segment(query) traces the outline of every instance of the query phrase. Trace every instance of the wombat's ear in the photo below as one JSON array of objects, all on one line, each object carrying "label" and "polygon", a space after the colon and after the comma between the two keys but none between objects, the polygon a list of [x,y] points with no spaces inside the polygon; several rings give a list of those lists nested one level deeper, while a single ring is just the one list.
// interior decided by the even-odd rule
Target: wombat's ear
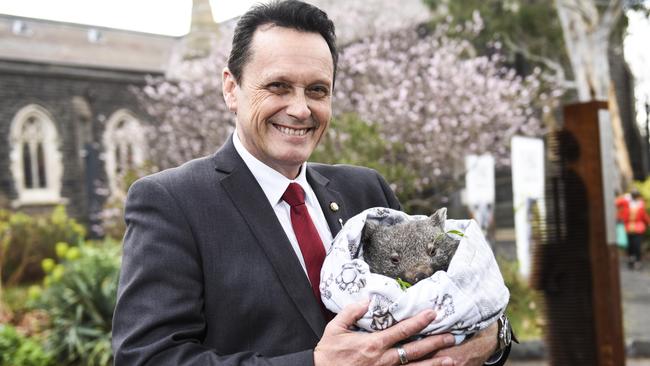
[{"label": "wombat's ear", "polygon": [[447,209],[444,207],[439,209],[430,216],[430,219],[432,223],[432,225],[436,226],[440,226],[444,228],[444,224],[447,218]]},{"label": "wombat's ear", "polygon": [[373,236],[379,227],[380,224],[375,221],[368,220],[365,224],[364,229],[363,227],[361,242],[363,246],[369,244],[372,239]]}]

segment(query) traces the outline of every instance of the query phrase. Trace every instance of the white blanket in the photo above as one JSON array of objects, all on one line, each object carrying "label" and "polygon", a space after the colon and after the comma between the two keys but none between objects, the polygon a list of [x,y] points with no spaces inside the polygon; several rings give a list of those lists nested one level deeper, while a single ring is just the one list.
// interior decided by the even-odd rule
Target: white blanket
[{"label": "white blanket", "polygon": [[[438,315],[420,334],[426,335],[450,332],[456,335],[458,343],[467,335],[486,328],[504,312],[509,299],[509,294],[493,254],[478,225],[474,220],[446,220],[445,231],[459,239],[460,243],[447,271],[439,271],[404,291],[394,279],[378,274],[370,273],[368,265],[363,261],[363,251],[360,245],[362,230],[367,219],[379,221],[382,225],[389,225],[406,220],[421,220],[427,216],[410,216],[402,212],[385,208],[371,208],[351,218],[334,239],[322,266],[320,289],[323,302],[330,311],[337,313],[346,305],[370,298],[369,311],[356,323],[359,328],[370,332],[385,329],[426,309],[434,309]],[[461,232],[462,236],[452,232]]]}]

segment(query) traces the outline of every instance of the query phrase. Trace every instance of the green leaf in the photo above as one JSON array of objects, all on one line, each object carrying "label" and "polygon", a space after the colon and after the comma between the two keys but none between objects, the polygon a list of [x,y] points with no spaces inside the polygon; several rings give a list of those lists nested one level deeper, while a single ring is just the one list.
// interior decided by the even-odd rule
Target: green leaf
[{"label": "green leaf", "polygon": [[462,237],[466,236],[461,232],[457,230],[451,230],[446,232],[448,233],[446,234],[452,234]]},{"label": "green leaf", "polygon": [[408,282],[401,279],[402,278],[397,278],[396,280],[401,289],[404,291],[412,286],[412,284]]}]

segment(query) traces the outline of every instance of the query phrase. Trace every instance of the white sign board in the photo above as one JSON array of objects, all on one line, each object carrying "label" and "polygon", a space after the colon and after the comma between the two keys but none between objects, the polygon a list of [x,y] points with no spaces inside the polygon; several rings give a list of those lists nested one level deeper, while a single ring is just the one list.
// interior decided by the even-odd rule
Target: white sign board
[{"label": "white sign board", "polygon": [[485,204],[493,204],[495,200],[495,165],[494,158],[489,154],[471,155],[466,156],[465,161],[466,174],[465,178],[466,182],[466,203],[471,206]]},{"label": "white sign board", "polygon": [[520,272],[523,276],[528,277],[531,269],[531,229],[530,214],[535,208],[543,218],[545,211],[543,202],[544,198],[544,182],[545,178],[544,169],[544,145],[541,139],[516,136],[511,139],[511,152],[513,195],[513,203],[515,215],[515,225],[517,256],[519,263]]},{"label": "white sign board", "polygon": [[615,198],[614,185],[616,181],[616,167],[614,159],[614,153],[615,149],[609,111],[601,108],[598,113],[599,130],[600,140],[600,149],[601,165],[603,184],[603,192],[606,236],[607,244],[616,245],[616,236],[615,232],[616,228],[615,215]]}]

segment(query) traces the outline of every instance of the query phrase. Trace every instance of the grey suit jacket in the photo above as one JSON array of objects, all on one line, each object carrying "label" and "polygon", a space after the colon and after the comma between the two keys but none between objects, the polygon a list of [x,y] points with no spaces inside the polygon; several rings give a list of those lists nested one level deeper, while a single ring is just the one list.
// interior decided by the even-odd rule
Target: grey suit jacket
[{"label": "grey suit jacket", "polygon": [[[319,306],[312,294],[308,280],[274,212],[262,190],[236,151],[230,139],[216,154],[138,180],[130,189],[125,208],[127,226],[117,302],[113,322],[113,344],[116,365],[301,365],[313,365],[313,350],[323,332],[326,322]],[[307,177],[317,196],[333,235],[340,230],[339,218],[343,222],[364,209],[377,206],[399,208],[399,203],[382,177],[373,170],[357,167],[307,164]],[[331,202],[337,202],[341,209],[335,212],[329,207]]]}]

